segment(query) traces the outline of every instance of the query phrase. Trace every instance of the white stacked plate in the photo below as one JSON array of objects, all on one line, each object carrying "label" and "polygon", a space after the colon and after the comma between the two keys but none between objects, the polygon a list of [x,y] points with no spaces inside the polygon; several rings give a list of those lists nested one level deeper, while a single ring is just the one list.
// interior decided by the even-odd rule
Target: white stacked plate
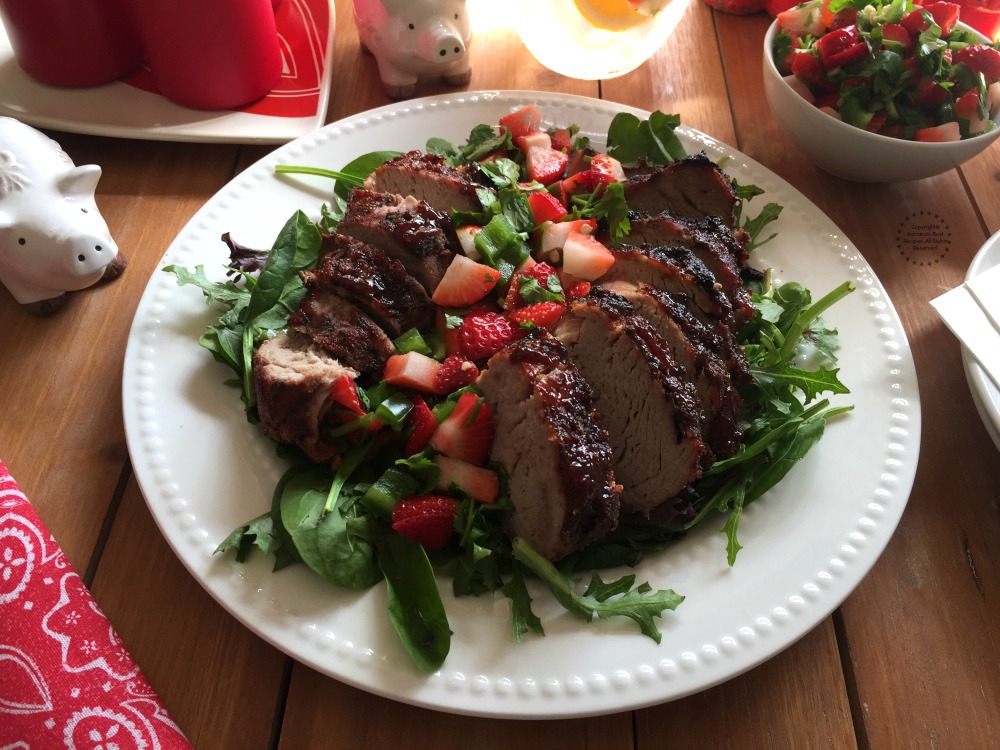
[{"label": "white stacked plate", "polygon": [[[998,450],[1000,450],[1000,391],[987,372],[980,365],[972,353],[964,345],[962,351],[964,367],[974,402],[985,426]],[[967,272],[966,281],[971,279],[995,266],[1000,265],[1000,231],[985,243],[973,260]]]}]

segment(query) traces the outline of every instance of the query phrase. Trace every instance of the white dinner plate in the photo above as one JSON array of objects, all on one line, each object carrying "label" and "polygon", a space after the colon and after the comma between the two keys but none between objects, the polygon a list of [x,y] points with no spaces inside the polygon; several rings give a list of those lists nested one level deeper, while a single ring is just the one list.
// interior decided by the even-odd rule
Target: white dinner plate
[{"label": "white dinner plate", "polygon": [[[362,593],[337,590],[302,566],[272,573],[271,560],[257,555],[245,566],[212,550],[236,527],[268,509],[273,488],[284,467],[272,444],[247,423],[237,392],[223,383],[232,375],[196,343],[213,316],[197,288],[177,286],[172,274],[155,272],[139,304],[127,346],[123,388],[124,419],[134,470],[150,509],[170,545],[199,582],[245,626],[296,659],[339,680],[383,696],[448,712],[498,717],[543,718],[597,715],[669,701],[720,683],[768,659],[814,628],[851,593],[884,549],[904,509],[914,479],[920,435],[920,412],[914,367],[905,334],[886,292],[856,248],[824,214],[786,182],[731,148],[689,128],[680,134],[690,153],[703,149],[742,184],[756,183],[768,192],[749,206],[753,213],[767,200],[783,204],[778,238],[761,248],[755,264],[772,267],[777,281],[799,280],[818,296],[849,279],[859,288],[827,313],[827,322],[841,331],[841,377],[853,393],[834,402],[855,404],[855,410],[831,424],[819,445],[772,491],[745,510],[739,532],[743,548],[733,569],[727,566],[722,521],[709,520],[683,541],[640,564],[638,578],[687,596],[679,608],[658,621],[664,637],[658,646],[626,619],[586,623],[561,609],[541,588],[533,589],[536,610],[548,634],[517,644],[512,637],[508,602],[502,595],[454,599],[448,580],[439,582],[454,634],[450,653],[441,671],[428,675],[415,668],[387,622],[384,584]],[[244,246],[268,247],[296,208],[315,216],[331,185],[320,178],[275,177],[275,164],[296,164],[337,168],[370,150],[421,148],[432,134],[463,143],[474,125],[492,122],[526,102],[535,101],[549,124],[576,124],[600,146],[612,116],[619,111],[643,112],[609,102],[558,94],[522,92],[463,93],[398,103],[342,120],[284,146],[239,175],[201,208],[171,245],[160,262],[192,268],[202,263],[213,278],[222,279],[229,251],[218,238],[227,231]]]},{"label": "white dinner plate", "polygon": [[[974,402],[982,420],[997,449],[1000,450],[1000,392],[990,376],[982,367],[971,352],[963,345],[962,350],[963,364]],[[967,281],[995,266],[1000,265],[1000,231],[987,240],[972,261],[966,275]]]},{"label": "white dinner plate", "polygon": [[332,0],[282,0],[275,17],[283,63],[282,75],[272,91],[257,102],[236,110],[203,111],[180,106],[159,94],[149,69],[145,65],[123,79],[99,86],[72,88],[48,86],[30,77],[18,66],[6,31],[0,23],[0,113],[36,127],[94,135],[151,140],[282,144],[315,130],[324,124],[331,85],[331,66],[335,28],[335,10]]}]

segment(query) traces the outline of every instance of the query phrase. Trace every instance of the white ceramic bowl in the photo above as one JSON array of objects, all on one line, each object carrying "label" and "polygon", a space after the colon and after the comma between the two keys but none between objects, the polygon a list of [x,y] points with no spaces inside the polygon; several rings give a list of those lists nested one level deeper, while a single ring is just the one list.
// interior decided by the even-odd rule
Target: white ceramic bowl
[{"label": "white ceramic bowl", "polygon": [[[929,143],[902,140],[872,133],[845,123],[823,112],[800,96],[783,79],[772,59],[772,42],[777,33],[777,20],[770,27],[764,40],[763,71],[765,93],[769,104],[781,128],[821,169],[835,176],[855,182],[876,183],[898,182],[926,178],[945,172],[978,155],[1000,137],[1000,126],[988,133],[957,142]],[[984,44],[989,44],[988,39],[963,24],[959,25],[979,36]],[[1000,113],[993,118],[995,123],[1000,125]]]}]

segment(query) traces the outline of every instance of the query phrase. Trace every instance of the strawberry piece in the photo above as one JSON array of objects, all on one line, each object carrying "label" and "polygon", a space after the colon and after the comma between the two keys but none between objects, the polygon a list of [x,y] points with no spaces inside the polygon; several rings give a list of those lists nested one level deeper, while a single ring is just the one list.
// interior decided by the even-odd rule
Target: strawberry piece
[{"label": "strawberry piece", "polygon": [[970,45],[953,53],[953,63],[962,63],[975,73],[982,73],[987,82],[990,83],[1000,79],[1000,50],[987,45]]},{"label": "strawberry piece", "polygon": [[600,187],[616,182],[622,182],[625,178],[624,170],[617,160],[605,154],[595,154],[591,159],[589,170],[584,173],[586,186],[591,191],[595,191]]},{"label": "strawberry piece", "polygon": [[563,128],[552,131],[551,136],[551,147],[557,150],[568,152],[572,147],[572,137],[568,129]]},{"label": "strawberry piece", "polygon": [[588,281],[593,281],[603,275],[614,262],[614,255],[600,242],[591,236],[576,232],[571,232],[566,239],[563,249],[563,269],[568,273]]},{"label": "strawberry piece", "polygon": [[382,379],[392,385],[431,394],[437,394],[437,376],[442,364],[431,358],[414,350],[403,354],[391,355],[386,363],[383,373]]},{"label": "strawberry piece", "polygon": [[526,196],[534,218],[535,224],[539,225],[547,221],[556,222],[562,221],[568,214],[567,210],[557,198],[547,191],[533,191]]},{"label": "strawberry piece", "polygon": [[459,501],[443,495],[428,495],[403,499],[397,502],[392,513],[392,527],[399,535],[416,542],[428,549],[438,550],[445,546],[454,530],[455,518],[461,506]]},{"label": "strawberry piece", "polygon": [[545,258],[551,258],[553,252],[563,248],[566,239],[571,232],[591,233],[596,231],[596,221],[590,218],[561,222],[548,225],[543,229],[539,243],[539,251],[541,256]]},{"label": "strawberry piece", "polygon": [[562,302],[548,301],[533,304],[510,311],[506,314],[512,321],[522,326],[529,324],[541,328],[548,328],[556,322],[565,310],[566,304]]},{"label": "strawberry piece", "polygon": [[436,455],[433,460],[441,471],[435,487],[440,490],[449,490],[454,483],[476,501],[486,504],[494,503],[499,494],[499,480],[497,474],[491,469],[480,467],[442,455]]},{"label": "strawberry piece", "polygon": [[508,130],[516,143],[516,138],[541,130],[542,114],[534,104],[528,104],[520,109],[499,118],[498,124]]},{"label": "strawberry piece", "polygon": [[537,146],[549,149],[553,148],[550,135],[546,132],[540,132],[527,133],[514,139],[515,143],[522,151],[526,152],[530,147]]},{"label": "strawberry piece", "polygon": [[423,450],[438,425],[433,413],[421,396],[416,395],[411,400],[413,407],[407,416],[405,426],[407,433],[403,446],[403,456],[407,458]]},{"label": "strawberry piece", "polygon": [[437,374],[436,383],[437,393],[444,395],[471,384],[479,376],[479,371],[475,364],[459,354],[454,354],[447,357],[443,362]]},{"label": "strawberry piece", "polygon": [[796,53],[791,56],[791,72],[809,84],[816,84],[823,80],[825,76],[825,71],[821,62],[816,56],[806,53]]},{"label": "strawberry piece", "polygon": [[490,357],[519,336],[520,332],[501,314],[490,312],[481,312],[467,315],[459,329],[459,349],[462,354],[469,359],[474,360],[484,359]]},{"label": "strawberry piece", "polygon": [[591,291],[591,283],[588,281],[580,281],[569,286],[564,293],[567,300],[579,299],[586,296]]},{"label": "strawberry piece", "polygon": [[525,165],[532,180],[547,186],[559,180],[564,173],[568,162],[568,154],[550,147],[532,146],[525,153]]},{"label": "strawberry piece", "polygon": [[360,399],[355,381],[350,376],[345,373],[340,375],[331,385],[331,397],[333,401],[346,409],[351,413],[357,416],[362,416],[366,413],[360,402]]},{"label": "strawberry piece", "polygon": [[951,142],[961,140],[960,125],[955,121],[954,121],[918,130],[914,134],[914,140],[920,142]]},{"label": "strawberry piece", "polygon": [[471,305],[485,297],[496,285],[501,277],[500,271],[475,261],[463,255],[456,255],[433,293],[432,300],[438,305],[444,307],[465,307]]},{"label": "strawberry piece", "polygon": [[488,456],[494,437],[494,421],[492,413],[486,402],[473,393],[466,391],[460,395],[452,411],[439,425],[429,440],[429,445],[441,454],[478,466],[482,464]]},{"label": "strawberry piece", "polygon": [[515,273],[512,277],[508,291],[503,304],[503,309],[508,310],[522,306],[526,303],[520,295],[520,287],[526,278],[534,278],[542,287],[548,287],[549,277],[554,275],[558,278],[557,270],[549,264],[534,262],[531,266]]}]

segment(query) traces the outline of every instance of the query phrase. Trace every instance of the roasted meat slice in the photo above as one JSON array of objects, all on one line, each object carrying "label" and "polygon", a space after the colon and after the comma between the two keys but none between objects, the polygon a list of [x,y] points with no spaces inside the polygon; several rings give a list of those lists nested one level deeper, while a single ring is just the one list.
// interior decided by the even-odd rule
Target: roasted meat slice
[{"label": "roasted meat slice", "polygon": [[621,500],[623,509],[648,517],[653,509],[675,496],[700,475],[705,448],[700,431],[700,404],[694,386],[671,359],[667,345],[646,320],[634,313],[630,304],[620,296],[597,287],[587,297],[571,303],[555,328],[555,334],[565,345],[573,361],[590,384],[595,394],[595,405],[609,434],[614,456],[613,468],[616,480],[622,485]]},{"label": "roasted meat slice", "polygon": [[611,248],[616,260],[602,278],[601,282],[622,280],[645,284],[654,288],[683,295],[692,302],[692,312],[700,319],[707,322],[721,321],[732,327],[734,319],[731,303],[718,285],[713,274],[686,247],[657,247],[625,245]]},{"label": "roasted meat slice", "polygon": [[626,281],[614,281],[606,283],[605,288],[622,296],[633,306],[635,312],[647,320],[668,345],[675,360],[694,384],[700,400],[702,411],[702,433],[713,459],[729,457],[738,449],[742,433],[738,422],[742,403],[726,363],[716,348],[718,343],[710,330],[690,313],[686,305],[660,290],[644,285]]},{"label": "roasted meat slice", "polygon": [[735,224],[735,209],[737,198],[732,180],[702,152],[671,163],[655,171],[630,177],[623,184],[627,204],[631,210],[651,214],[669,211],[675,214],[697,218],[717,216],[731,229]]},{"label": "roasted meat slice", "polygon": [[266,435],[279,442],[298,446],[313,462],[338,464],[340,455],[325,435],[330,426],[328,422],[333,404],[330,386],[344,373],[355,379],[359,373],[337,361],[305,335],[292,332],[278,334],[263,342],[252,357],[252,372],[257,408],[261,426]]},{"label": "roasted meat slice", "polygon": [[429,294],[436,288],[456,253],[461,252],[451,219],[422,200],[396,194],[357,189],[352,191],[345,210],[345,215],[338,225],[339,232],[380,248],[390,257],[399,261],[410,274],[420,282]]},{"label": "roasted meat slice", "polygon": [[448,213],[453,209],[461,211],[481,211],[482,207],[475,190],[487,185],[479,168],[476,164],[453,168],[440,155],[413,150],[390,160],[378,168],[366,179],[365,186],[368,190],[411,196],[424,201],[439,211]]},{"label": "roasted meat slice", "polygon": [[616,527],[620,509],[619,492],[611,467],[612,453],[606,433],[593,407],[593,392],[567,356],[564,346],[548,333],[540,332],[512,343],[495,355],[477,382],[494,414],[497,432],[490,456],[507,470],[509,493],[514,506],[507,525],[512,537],[525,537],[540,554],[553,561],[600,539]]},{"label": "roasted meat slice", "polygon": [[385,333],[372,319],[353,304],[330,290],[319,287],[310,289],[300,306],[289,318],[289,328],[309,336],[312,340],[344,364],[362,373],[380,376],[387,360],[394,352],[394,345]]},{"label": "roasted meat slice", "polygon": [[315,269],[302,273],[303,282],[310,291],[324,289],[334,292],[357,306],[382,327],[392,339],[411,328],[423,328],[433,319],[434,306],[424,289],[405,269],[398,261],[390,259],[383,250],[350,237],[336,234],[324,237],[323,251]]},{"label": "roasted meat slice", "polygon": [[690,250],[714,276],[729,300],[733,310],[736,324],[741,325],[753,317],[754,310],[753,303],[741,277],[744,249],[728,227],[717,217],[697,219],[664,212],[654,215],[640,214],[633,212],[629,216],[630,230],[625,240],[628,244],[661,247],[681,246]]}]

